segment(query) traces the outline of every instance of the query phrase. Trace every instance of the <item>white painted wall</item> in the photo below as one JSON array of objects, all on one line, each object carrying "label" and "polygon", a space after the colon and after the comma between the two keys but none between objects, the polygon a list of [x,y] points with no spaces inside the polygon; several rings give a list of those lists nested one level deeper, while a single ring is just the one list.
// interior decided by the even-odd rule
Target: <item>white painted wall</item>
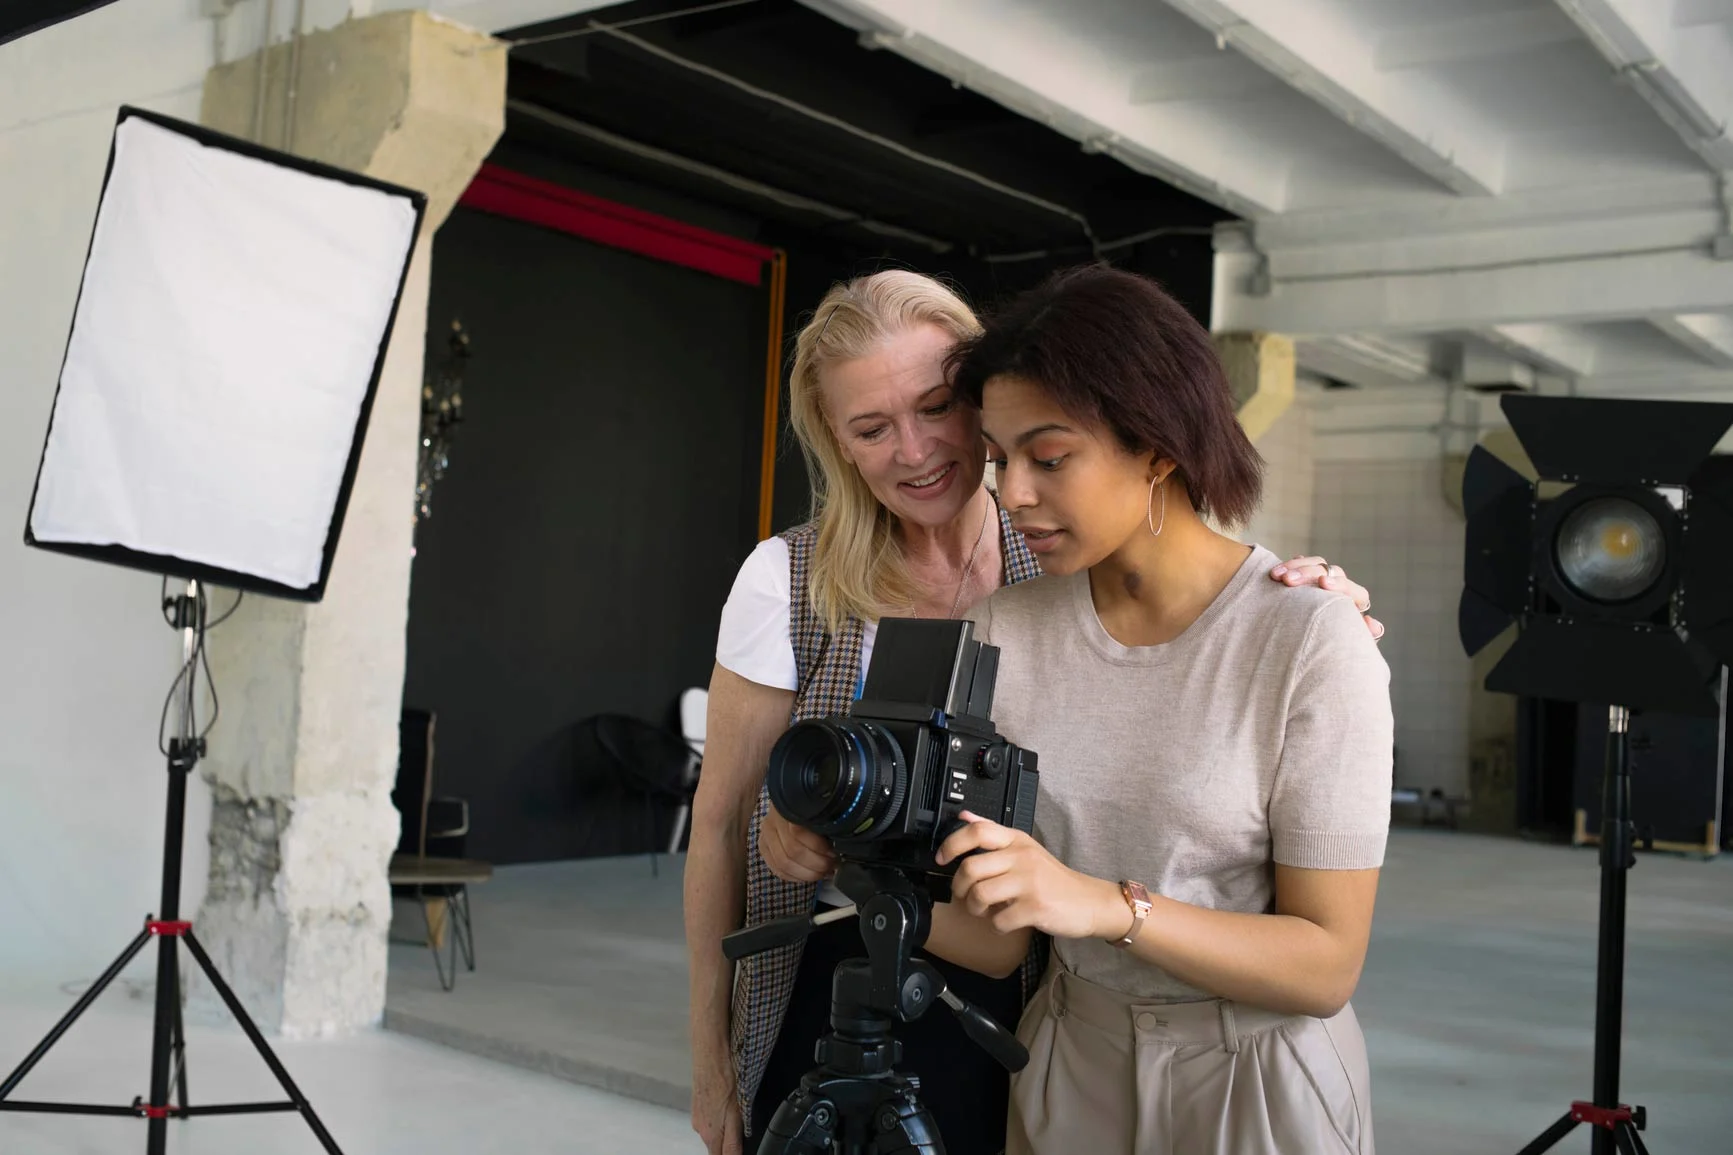
[{"label": "white painted wall", "polygon": [[1233,534],[1240,541],[1262,545],[1284,558],[1313,553],[1314,451],[1311,411],[1302,402],[1290,406],[1255,444],[1267,463],[1262,504],[1248,525]]},{"label": "white painted wall", "polygon": [[1466,793],[1469,731],[1470,664],[1459,643],[1456,618],[1462,578],[1464,522],[1444,498],[1444,466],[1434,441],[1431,452],[1393,459],[1320,459],[1317,464],[1313,530],[1315,547],[1371,591],[1375,616],[1388,627],[1381,648],[1391,669],[1391,690],[1396,729],[1398,781],[1400,785],[1442,789],[1454,797]]},{"label": "white painted wall", "polygon": [[[0,670],[0,926],[0,979],[85,980],[99,974],[156,908],[167,771],[156,747],[158,718],[179,658],[179,639],[158,613],[158,578],[28,549],[21,540],[119,102],[195,120],[212,49],[212,26],[197,17],[198,0],[129,0],[0,47],[0,349],[6,352],[0,387],[0,525],[13,528],[0,536],[0,636],[6,640]],[[202,781],[194,780],[189,796],[183,912],[195,909],[204,888],[209,801]],[[145,974],[153,954],[146,952],[134,971]]]},{"label": "white painted wall", "polygon": [[[0,927],[0,983],[87,980],[99,974],[156,908],[167,774],[156,746],[158,717],[179,657],[179,641],[158,614],[158,578],[27,549],[21,539],[118,107],[122,102],[197,121],[204,74],[216,59],[246,56],[261,43],[263,3],[243,1],[220,25],[202,16],[204,0],[124,0],[0,47],[0,405],[0,529],[0,612]],[[443,15],[490,32],[600,6],[593,0],[447,0],[430,6]],[[205,885],[210,796],[196,779],[189,795],[183,913],[197,910]],[[351,0],[308,0],[307,28],[336,24],[351,14]],[[354,14],[429,4],[354,0]],[[275,7],[278,36],[290,25],[294,0],[278,0]],[[148,974],[148,951],[133,973]]]}]

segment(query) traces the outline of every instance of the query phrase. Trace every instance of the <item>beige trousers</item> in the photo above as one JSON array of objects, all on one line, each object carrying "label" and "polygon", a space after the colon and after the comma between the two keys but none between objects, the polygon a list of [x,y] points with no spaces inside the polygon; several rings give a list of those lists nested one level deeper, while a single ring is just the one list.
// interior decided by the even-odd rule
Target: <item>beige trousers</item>
[{"label": "beige trousers", "polygon": [[1181,1004],[1148,1004],[1085,981],[1056,965],[1022,1017],[1018,1037],[1031,1053],[1027,1068],[1013,1077],[1006,1155],[1374,1155],[1368,1065],[1363,1038],[1351,1006],[1329,1019],[1279,1014],[1221,1000]]}]

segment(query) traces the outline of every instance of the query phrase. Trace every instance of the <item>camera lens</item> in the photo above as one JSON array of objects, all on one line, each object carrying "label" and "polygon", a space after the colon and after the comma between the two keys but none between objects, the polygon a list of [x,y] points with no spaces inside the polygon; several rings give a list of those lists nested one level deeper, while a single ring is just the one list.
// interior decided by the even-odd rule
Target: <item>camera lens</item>
[{"label": "camera lens", "polygon": [[782,735],[771,752],[766,783],[771,802],[787,820],[829,837],[869,837],[894,817],[905,790],[902,754],[894,739],[878,725],[844,719],[823,719],[798,723]]}]

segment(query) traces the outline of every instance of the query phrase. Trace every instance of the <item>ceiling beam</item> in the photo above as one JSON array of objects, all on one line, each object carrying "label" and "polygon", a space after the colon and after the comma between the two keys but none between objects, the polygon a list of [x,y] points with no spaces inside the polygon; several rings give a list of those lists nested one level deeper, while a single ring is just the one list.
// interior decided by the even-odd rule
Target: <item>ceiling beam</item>
[{"label": "ceiling beam", "polygon": [[[608,6],[619,0],[350,0],[351,9],[358,15],[376,14],[391,10],[412,9],[427,9],[438,15],[483,32],[498,33],[585,13]],[[287,6],[279,3],[279,11]]]},{"label": "ceiling beam", "polygon": [[[1520,323],[1566,324],[1702,313],[1733,312],[1733,275],[1727,262],[1712,259],[1706,244],[1613,255],[1586,253],[1495,263],[1296,276],[1270,275],[1270,262],[1232,228],[1218,227],[1212,329],[1275,331],[1299,337],[1352,333],[1479,331]],[[1555,347],[1553,355],[1575,356],[1567,347]]]},{"label": "ceiling beam", "polygon": [[800,2],[861,34],[862,44],[895,53],[1079,142],[1087,151],[1109,155],[1138,172],[1155,177],[1241,216],[1263,216],[1281,209],[1286,196],[1286,164],[1224,134],[1221,118],[1190,104],[1135,103],[1124,72],[1102,66],[1099,53],[1069,34],[1062,13],[1023,9],[1009,14],[999,0],[818,0]]},{"label": "ceiling beam", "polygon": [[1496,56],[1527,52],[1561,43],[1579,42],[1579,32],[1555,9],[1541,8],[1488,13],[1386,32],[1377,38],[1374,60],[1377,69],[1388,71],[1480,60]]},{"label": "ceiling beam", "polygon": [[1437,383],[1431,372],[1426,351],[1379,338],[1346,334],[1296,343],[1296,359],[1302,369],[1362,388],[1401,386],[1423,383]]},{"label": "ceiling beam", "polygon": [[1581,329],[1566,325],[1546,323],[1492,325],[1481,333],[1482,338],[1504,352],[1549,374],[1570,378],[1588,376],[1594,369],[1596,349],[1594,339]]},{"label": "ceiling beam", "polygon": [[1677,134],[1716,171],[1733,170],[1733,138],[1729,138],[1729,123],[1733,118],[1733,52],[1724,41],[1698,37],[1688,51],[1682,51],[1671,21],[1672,4],[1658,4],[1648,0],[1556,0],[1559,6],[1617,71]]},{"label": "ceiling beam", "polygon": [[1721,367],[1733,367],[1733,318],[1725,314],[1683,314],[1652,319],[1657,328],[1709,364]]},{"label": "ceiling beam", "polygon": [[1418,86],[1413,79],[1379,69],[1376,46],[1355,23],[1322,4],[1297,4],[1290,0],[1167,0],[1170,4],[1227,44],[1435,180],[1459,194],[1484,196],[1498,193],[1504,184],[1504,133],[1500,126],[1438,88]]}]

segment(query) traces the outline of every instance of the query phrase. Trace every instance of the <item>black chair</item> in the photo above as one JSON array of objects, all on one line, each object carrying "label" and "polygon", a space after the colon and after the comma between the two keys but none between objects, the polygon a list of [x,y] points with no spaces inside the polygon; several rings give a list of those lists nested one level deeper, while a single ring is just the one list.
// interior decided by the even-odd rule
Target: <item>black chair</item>
[{"label": "black chair", "polygon": [[653,875],[658,874],[657,803],[661,803],[673,809],[689,806],[694,787],[694,751],[678,733],[642,719],[622,714],[600,714],[585,720],[584,727],[592,732],[596,745],[605,758],[614,784],[626,793],[642,796],[646,837]]},{"label": "black chair", "polygon": [[[463,857],[470,819],[466,800],[453,797],[432,796],[436,715],[430,711],[405,709],[400,716],[400,763],[392,800],[402,817],[400,840],[388,870],[393,896],[413,898],[421,909],[427,938],[442,988],[448,992],[455,986],[458,950],[471,973],[475,970],[474,934],[470,912],[468,886],[491,879],[492,865]],[[448,957],[440,957],[443,946]]]}]

